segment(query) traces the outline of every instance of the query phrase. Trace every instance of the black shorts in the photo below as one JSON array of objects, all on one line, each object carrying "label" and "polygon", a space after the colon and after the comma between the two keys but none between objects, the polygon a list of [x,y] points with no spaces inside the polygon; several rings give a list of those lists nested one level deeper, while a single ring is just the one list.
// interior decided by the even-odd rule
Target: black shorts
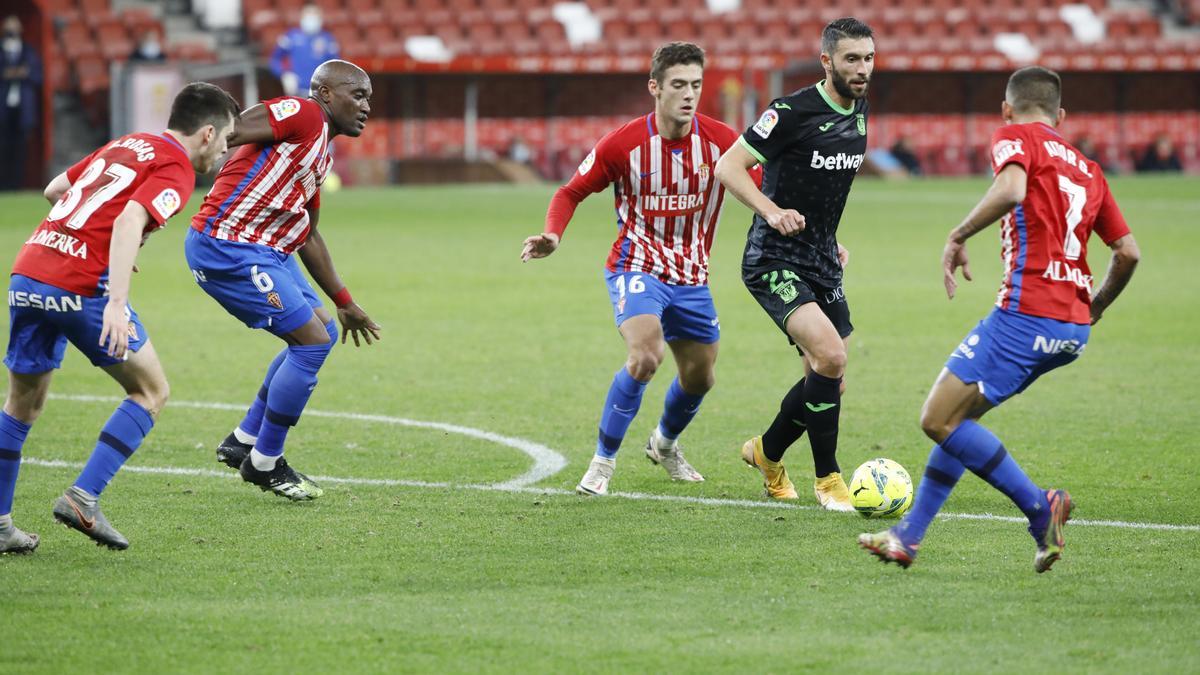
[{"label": "black shorts", "polygon": [[848,305],[842,286],[828,287],[805,277],[785,263],[769,262],[761,265],[742,267],[743,281],[752,295],[787,336],[786,322],[791,313],[804,304],[815,302],[829,319],[841,338],[849,336],[853,331]]}]

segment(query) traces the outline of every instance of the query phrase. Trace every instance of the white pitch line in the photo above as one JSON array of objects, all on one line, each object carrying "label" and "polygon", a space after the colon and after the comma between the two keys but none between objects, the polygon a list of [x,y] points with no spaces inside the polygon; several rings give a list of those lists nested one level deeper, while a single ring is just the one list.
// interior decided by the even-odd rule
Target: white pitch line
[{"label": "white pitch line", "polygon": [[[568,464],[563,455],[544,445],[520,438],[505,436],[473,428],[443,423],[417,420],[390,416],[305,409],[304,415],[310,417],[320,417],[387,424],[417,428],[437,430],[491,442],[518,450],[533,459],[534,465],[530,470],[514,479],[497,484],[506,487],[519,487],[531,485],[557,474]],[[214,402],[172,401],[168,407],[177,408],[223,410],[243,412],[247,409],[245,405]],[[68,401],[116,403],[123,399],[117,397],[86,395],[64,395],[50,394],[51,399]]]},{"label": "white pitch line", "polygon": [[[323,483],[385,487],[405,487],[447,489],[459,489],[540,495],[575,496],[574,492],[558,488],[543,488],[515,485],[511,483],[491,484],[464,484],[394,479],[349,478],[313,475],[313,479]],[[712,506],[756,508],[782,510],[817,510],[815,506],[775,502],[740,499],[697,497],[629,492],[613,492],[600,499],[611,498],[693,504]],[[1072,519],[1071,526],[1086,526],[1169,531],[1200,532],[1200,525],[1183,525],[1100,520]],[[134,473],[224,478],[228,479],[239,478],[235,472],[177,467],[153,467],[133,465],[124,467],[121,471]],[[1025,518],[987,514],[941,513],[939,519],[961,519],[1025,523]],[[56,460],[45,460],[27,457],[22,460],[22,465],[56,468],[82,469],[83,464]]]}]

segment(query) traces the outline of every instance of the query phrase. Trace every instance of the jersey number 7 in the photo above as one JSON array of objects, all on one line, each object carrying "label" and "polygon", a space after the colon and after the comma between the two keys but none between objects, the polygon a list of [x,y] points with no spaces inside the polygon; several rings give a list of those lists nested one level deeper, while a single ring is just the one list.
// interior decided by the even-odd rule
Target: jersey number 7
[{"label": "jersey number 7", "polygon": [[1076,260],[1080,257],[1082,246],[1076,230],[1082,220],[1083,212],[1087,199],[1086,189],[1082,186],[1075,184],[1066,177],[1058,174],[1059,190],[1066,194],[1068,199],[1068,207],[1066,215],[1066,238],[1064,244],[1064,253],[1067,260]]},{"label": "jersey number 7", "polygon": [[[104,159],[98,158],[90,164],[70,188],[53,207],[47,216],[50,221],[68,220],[63,224],[69,229],[78,230],[85,225],[89,217],[108,201],[131,184],[136,177],[136,171],[118,163],[107,165]],[[108,180],[102,182],[96,182],[102,177]],[[86,201],[83,197],[88,192]]]}]

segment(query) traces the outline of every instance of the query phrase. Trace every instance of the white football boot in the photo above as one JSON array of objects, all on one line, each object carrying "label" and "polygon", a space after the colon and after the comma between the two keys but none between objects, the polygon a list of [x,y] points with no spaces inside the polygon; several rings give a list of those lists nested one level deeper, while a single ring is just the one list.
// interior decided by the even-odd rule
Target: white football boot
[{"label": "white football boot", "polygon": [[607,494],[610,481],[615,468],[615,459],[608,459],[594,455],[586,472],[576,488],[576,492],[581,495],[600,496]]},{"label": "white football boot", "polygon": [[645,454],[652,463],[662,466],[672,480],[690,482],[704,482],[704,477],[688,463],[677,440],[668,442],[656,425],[645,447]]}]

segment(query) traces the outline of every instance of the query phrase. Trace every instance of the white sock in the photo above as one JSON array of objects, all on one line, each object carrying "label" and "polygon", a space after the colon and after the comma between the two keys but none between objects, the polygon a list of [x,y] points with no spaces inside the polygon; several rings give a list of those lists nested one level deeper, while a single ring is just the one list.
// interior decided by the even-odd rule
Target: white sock
[{"label": "white sock", "polygon": [[238,442],[247,445],[253,445],[256,441],[258,437],[248,434],[241,430],[240,426],[234,428],[233,434]]},{"label": "white sock", "polygon": [[655,443],[657,448],[661,451],[670,451],[674,449],[676,439],[667,437],[660,425],[655,428]]},{"label": "white sock", "polygon": [[13,525],[12,520],[11,513],[0,516],[0,530],[6,530],[12,528]]},{"label": "white sock", "polygon": [[257,448],[253,448],[250,454],[251,461],[255,469],[259,471],[272,471],[275,467],[279,456],[268,456],[262,453]]}]

